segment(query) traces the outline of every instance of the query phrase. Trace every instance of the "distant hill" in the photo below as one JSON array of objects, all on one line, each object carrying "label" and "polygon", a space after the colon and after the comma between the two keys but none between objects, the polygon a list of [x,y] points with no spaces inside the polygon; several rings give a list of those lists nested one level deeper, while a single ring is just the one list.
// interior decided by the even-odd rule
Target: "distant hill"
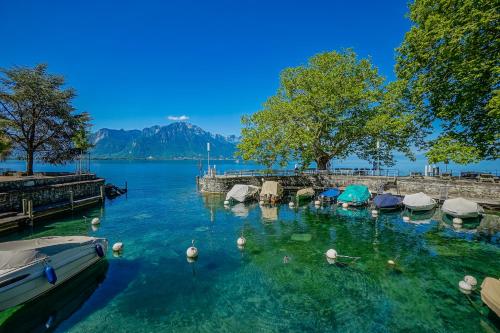
[{"label": "distant hill", "polygon": [[117,130],[104,128],[99,130],[91,135],[90,140],[94,147],[91,152],[93,158],[115,159],[189,159],[202,158],[206,157],[206,153],[207,141],[211,146],[211,158],[226,159],[233,158],[238,137],[232,135],[228,137],[208,132],[195,125],[184,122],[177,122],[164,126],[155,126],[139,130]]}]

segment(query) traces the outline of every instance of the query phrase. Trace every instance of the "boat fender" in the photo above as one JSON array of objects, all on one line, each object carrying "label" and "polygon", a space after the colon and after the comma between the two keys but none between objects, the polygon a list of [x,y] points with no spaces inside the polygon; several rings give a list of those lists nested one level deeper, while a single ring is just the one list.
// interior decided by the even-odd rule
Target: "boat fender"
[{"label": "boat fender", "polygon": [[47,265],[44,270],[44,273],[46,277],[48,282],[53,285],[56,283],[57,279],[57,277],[54,268],[49,265]]},{"label": "boat fender", "polygon": [[459,284],[459,288],[461,292],[466,294],[470,294],[471,290],[472,290],[472,286],[468,283],[465,281],[460,281]]},{"label": "boat fender", "polygon": [[289,207],[294,207],[295,206],[294,202],[291,201],[289,204]]},{"label": "boat fender", "polygon": [[410,221],[410,217],[406,216],[403,216],[403,221],[408,222]]},{"label": "boat fender", "polygon": [[342,208],[348,208],[349,206],[349,204],[347,203],[343,203],[342,206]]},{"label": "boat fender", "polygon": [[229,205],[230,204],[229,200],[225,200],[224,203],[224,205]]},{"label": "boat fender", "polygon": [[317,200],[314,202],[315,206],[320,206],[321,205],[321,201],[319,200]]},{"label": "boat fender", "polygon": [[95,250],[99,258],[100,256],[100,258],[104,257],[104,251],[101,245],[100,244],[96,244],[95,246]]},{"label": "boat fender", "polygon": [[454,219],[453,217],[452,223],[455,224],[461,225],[463,222],[464,221],[460,218],[455,217]]}]

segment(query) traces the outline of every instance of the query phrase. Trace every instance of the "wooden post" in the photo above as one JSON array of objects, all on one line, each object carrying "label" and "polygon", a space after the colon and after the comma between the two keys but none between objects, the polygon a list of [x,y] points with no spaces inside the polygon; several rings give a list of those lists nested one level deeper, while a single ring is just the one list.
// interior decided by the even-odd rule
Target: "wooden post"
[{"label": "wooden post", "polygon": [[22,199],[22,211],[23,215],[27,215],[28,207],[28,200],[26,199]]},{"label": "wooden post", "polygon": [[34,201],[30,200],[28,202],[28,214],[30,219],[33,219],[34,215],[33,214],[33,202]]},{"label": "wooden post", "polygon": [[105,198],[105,194],[104,187],[102,184],[100,187],[100,193],[101,199],[104,203]]},{"label": "wooden post", "polygon": [[70,198],[71,209],[73,210],[74,208],[74,193],[71,189],[69,192]]}]

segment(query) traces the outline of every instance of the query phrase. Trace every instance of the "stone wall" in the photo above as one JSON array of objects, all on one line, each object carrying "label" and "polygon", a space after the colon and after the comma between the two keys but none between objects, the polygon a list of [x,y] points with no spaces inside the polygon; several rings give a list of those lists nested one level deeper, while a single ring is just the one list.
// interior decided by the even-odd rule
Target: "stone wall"
[{"label": "stone wall", "polygon": [[444,197],[447,193],[447,197],[462,197],[485,203],[489,203],[495,205],[500,205],[500,184],[496,183],[481,183],[476,181],[462,180],[442,180],[437,178],[427,177],[420,179],[415,179],[408,177],[396,177],[353,176],[331,175],[312,174],[312,175],[277,176],[245,176],[241,177],[233,176],[227,176],[205,177],[198,179],[198,187],[200,191],[210,193],[223,193],[227,192],[236,184],[245,184],[259,186],[266,180],[271,180],[278,181],[287,191],[292,191],[302,187],[306,187],[311,186],[318,190],[325,188],[332,187],[345,186],[351,184],[362,184],[368,186],[371,192],[376,192],[379,187],[383,186],[385,190],[404,195],[419,192],[423,192],[436,198]]},{"label": "stone wall", "polygon": [[[73,192],[73,199],[76,200],[99,196],[101,193],[100,187],[104,185],[105,180],[92,175],[75,175],[68,176],[12,181],[4,182],[0,182],[0,213],[11,211],[22,212],[22,199],[33,200],[33,205],[34,209],[41,206],[70,201],[70,193]],[[4,191],[7,187],[11,190]]]}]

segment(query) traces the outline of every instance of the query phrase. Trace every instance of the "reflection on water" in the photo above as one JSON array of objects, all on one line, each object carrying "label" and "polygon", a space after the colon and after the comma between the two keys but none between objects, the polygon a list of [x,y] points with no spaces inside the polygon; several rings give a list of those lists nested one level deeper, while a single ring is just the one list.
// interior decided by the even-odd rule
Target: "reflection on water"
[{"label": "reflection on water", "polygon": [[[51,327],[60,332],[306,332],[481,332],[494,330],[486,319],[480,317],[469,301],[458,289],[458,282],[467,274],[474,275],[480,283],[485,276],[498,276],[500,271],[499,246],[486,242],[471,232],[457,231],[434,216],[426,218],[431,223],[417,224],[404,222],[401,211],[380,213],[375,219],[368,209],[357,208],[344,210],[334,205],[316,208],[311,203],[291,210],[286,203],[275,207],[246,204],[223,207],[224,196],[197,194],[194,178],[198,171],[196,162],[152,162],[104,161],[96,164],[95,169],[110,182],[121,184],[127,179],[129,186],[128,197],[106,202],[105,210],[91,209],[35,227],[32,232],[13,235],[8,239],[56,235],[84,234],[109,238],[110,244],[121,240],[125,245],[123,257],[115,258],[108,254],[109,267],[104,280],[95,289],[84,287],[80,290],[91,290],[75,309],[63,314],[59,309]],[[11,332],[23,331],[27,327],[24,318],[32,314],[37,327],[42,327],[51,315],[32,306],[24,313],[1,313],[6,323],[0,330]],[[330,265],[324,256],[327,249],[335,249],[342,255],[361,258],[353,262],[341,260]],[[186,261],[186,250],[194,239],[199,252],[198,260],[191,264]],[[93,230],[83,217],[102,215],[98,230]],[[478,293],[471,293],[471,302],[483,310]],[[237,247],[236,240],[242,233],[247,241],[243,249]]]}]

